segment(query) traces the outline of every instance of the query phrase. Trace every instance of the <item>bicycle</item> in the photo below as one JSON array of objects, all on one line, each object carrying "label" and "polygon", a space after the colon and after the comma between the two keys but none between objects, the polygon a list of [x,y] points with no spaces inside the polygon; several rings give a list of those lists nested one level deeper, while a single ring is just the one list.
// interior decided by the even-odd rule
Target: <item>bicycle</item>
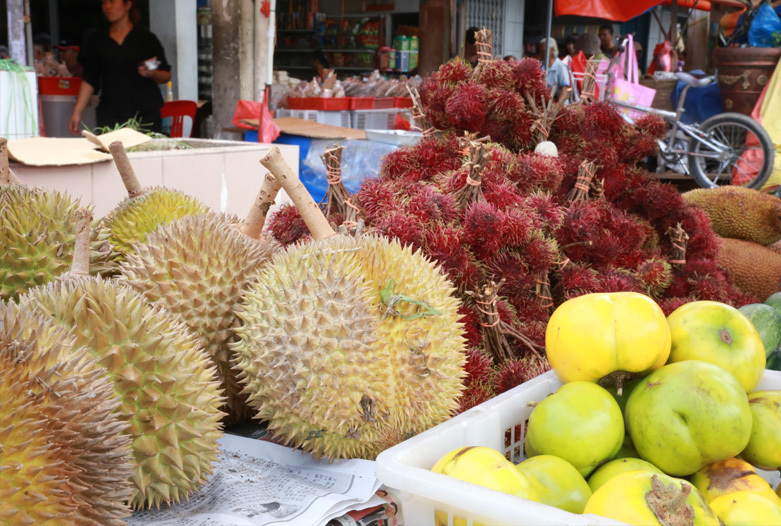
[{"label": "bicycle", "polygon": [[[773,169],[775,150],[771,139],[763,127],[753,119],[743,114],[727,112],[713,116],[698,124],[687,124],[681,121],[688,89],[706,86],[717,80],[712,76],[699,79],[687,73],[679,72],[674,75],[687,84],[682,91],[675,113],[635,104],[606,96],[605,100],[617,106],[660,116],[670,125],[665,139],[658,140],[660,150],[659,155],[665,163],[682,168],[686,175],[693,177],[697,184],[704,188],[714,188],[721,185],[738,185],[760,190],[768,180]],[[611,61],[607,71],[607,88],[602,91],[608,94],[612,93],[612,66],[618,61],[618,54]],[[625,49],[625,40],[618,50]],[[624,114],[625,118],[631,123],[632,118]]]}]

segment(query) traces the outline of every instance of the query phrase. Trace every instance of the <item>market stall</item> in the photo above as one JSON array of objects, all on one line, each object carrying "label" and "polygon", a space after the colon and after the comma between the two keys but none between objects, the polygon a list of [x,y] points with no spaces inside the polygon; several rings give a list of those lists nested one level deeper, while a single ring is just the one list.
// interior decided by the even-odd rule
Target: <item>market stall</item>
[{"label": "market stall", "polygon": [[[276,119],[281,132],[310,140],[303,163],[295,146],[233,143],[172,151],[142,135],[134,148],[122,138],[100,135],[69,149],[90,167],[32,168],[52,143],[44,138],[0,142],[0,273],[0,467],[2,514],[23,523],[59,522],[169,526],[189,524],[401,525],[430,524],[702,524],[778,523],[781,428],[781,197],[739,184],[745,154],[765,154],[748,140],[731,147],[741,160],[706,188],[687,192],[663,183],[645,169],[669,131],[655,112],[595,96],[595,62],[577,100],[554,99],[539,61],[489,59],[490,32],[478,33],[479,65],[452,60],[408,90],[415,139],[377,154],[366,147],[372,131],[285,118]],[[308,190],[301,166],[316,170],[323,198]],[[343,103],[341,96],[299,97],[323,105]],[[711,154],[703,150],[685,150],[689,167]],[[725,143],[715,132],[702,141]]]}]

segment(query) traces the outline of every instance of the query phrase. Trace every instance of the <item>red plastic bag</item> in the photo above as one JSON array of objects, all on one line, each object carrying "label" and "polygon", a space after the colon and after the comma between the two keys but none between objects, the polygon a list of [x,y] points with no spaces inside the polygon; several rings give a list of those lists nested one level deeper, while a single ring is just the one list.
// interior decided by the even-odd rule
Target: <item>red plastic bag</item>
[{"label": "red plastic bag", "polygon": [[653,57],[654,57],[648,69],[648,74],[652,76],[656,70],[669,72],[672,71],[672,46],[670,41],[665,40],[662,44],[657,44],[654,50]]},{"label": "red plastic bag", "polygon": [[[240,99],[237,104],[232,120],[232,124],[240,128],[250,130],[258,129],[258,142],[265,143],[271,143],[278,138],[281,132],[274,122],[272,114],[264,103]],[[258,124],[254,124],[257,120]]]}]

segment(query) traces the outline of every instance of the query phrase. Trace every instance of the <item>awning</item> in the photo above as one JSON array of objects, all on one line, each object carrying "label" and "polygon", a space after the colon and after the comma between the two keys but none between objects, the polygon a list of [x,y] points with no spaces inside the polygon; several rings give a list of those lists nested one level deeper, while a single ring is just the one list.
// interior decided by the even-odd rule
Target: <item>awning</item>
[{"label": "awning", "polygon": [[[555,0],[555,10],[557,16],[570,15],[593,17],[622,22],[638,16],[658,5],[670,5],[672,0]],[[712,3],[720,3],[730,5],[741,5],[737,0],[716,0],[706,1],[702,0],[697,5],[698,9],[709,11]],[[694,4],[694,0],[678,0],[678,5],[685,8],[691,8]]]}]

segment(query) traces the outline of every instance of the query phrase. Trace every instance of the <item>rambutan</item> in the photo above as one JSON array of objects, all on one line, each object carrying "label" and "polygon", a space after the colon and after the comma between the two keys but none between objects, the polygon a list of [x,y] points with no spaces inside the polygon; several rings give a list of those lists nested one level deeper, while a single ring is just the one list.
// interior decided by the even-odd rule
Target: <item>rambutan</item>
[{"label": "rambutan", "polygon": [[522,358],[511,360],[501,365],[497,371],[496,388],[496,393],[500,394],[509,390],[551,369],[550,365],[545,358],[541,359],[532,354]]},{"label": "rambutan", "polygon": [[511,167],[507,175],[510,180],[515,183],[520,193],[525,194],[538,190],[547,191],[555,191],[563,181],[563,168],[558,158],[532,153],[520,153]]},{"label": "rambutan", "polygon": [[469,305],[465,302],[461,302],[458,312],[461,317],[461,321],[464,326],[464,333],[468,347],[477,347],[481,345],[482,341],[482,329],[481,329],[479,316],[474,307]]},{"label": "rambutan", "polygon": [[541,67],[541,63],[535,58],[526,57],[514,63],[512,69],[515,91],[523,95],[527,94],[539,103],[549,98],[549,91],[547,87],[545,74]]},{"label": "rambutan", "polygon": [[490,87],[491,89],[504,90],[508,91],[513,89],[515,80],[511,63],[501,60],[486,62],[479,71],[479,82],[484,85]]},{"label": "rambutan", "polygon": [[529,240],[522,246],[522,251],[531,272],[535,273],[547,271],[550,268],[561,258],[558,245],[555,239],[547,237],[538,232],[531,234]]},{"label": "rambutan", "polygon": [[595,102],[584,107],[584,131],[590,141],[608,140],[612,142],[616,140],[624,127],[628,125],[616,108],[607,102]]},{"label": "rambutan", "polygon": [[622,269],[617,269],[611,270],[603,269],[600,274],[601,292],[631,292],[646,293],[642,286],[628,270]]},{"label": "rambutan", "polygon": [[472,74],[472,66],[461,58],[454,58],[441,66],[432,76],[439,83],[455,85],[459,83],[468,81]]},{"label": "rambutan", "polygon": [[636,128],[640,131],[654,139],[663,139],[667,133],[667,126],[663,118],[653,114],[647,113],[636,119],[634,123]]},{"label": "rambutan", "polygon": [[487,108],[486,103],[487,94],[484,86],[470,82],[466,82],[458,85],[455,89],[451,97],[449,97],[445,105],[445,109],[448,119],[448,127],[452,127],[457,129],[472,132],[479,132],[481,129],[485,120]]},{"label": "rambutan", "polygon": [[410,246],[414,249],[418,249],[422,246],[424,235],[423,226],[419,220],[408,212],[400,210],[393,210],[376,219],[373,224],[374,229],[379,233],[388,237],[397,239],[401,244]]},{"label": "rambutan", "polygon": [[455,199],[452,195],[444,193],[434,186],[429,184],[419,184],[414,188],[410,188],[409,192],[411,195],[406,205],[406,210],[415,217],[422,223],[432,223],[436,222],[444,224],[450,223],[458,217],[459,211]]},{"label": "rambutan", "polygon": [[660,297],[672,281],[672,270],[670,265],[666,260],[659,258],[653,258],[642,262],[637,268],[635,272],[635,277],[645,289],[646,293],[655,298]]},{"label": "rambutan", "polygon": [[493,398],[496,394],[495,390],[490,386],[485,385],[483,384],[475,383],[467,385],[459,400],[459,407],[457,411],[459,413],[463,412],[479,405]]},{"label": "rambutan", "polygon": [[296,208],[291,204],[283,204],[278,210],[270,215],[268,221],[268,228],[274,238],[283,246],[288,246],[309,237],[310,233],[303,219]]},{"label": "rambutan", "polygon": [[362,209],[366,223],[371,225],[390,210],[399,210],[399,201],[397,197],[399,190],[394,180],[386,178],[370,178],[363,181],[360,191],[356,194],[355,198],[358,206]]},{"label": "rambutan", "polygon": [[466,209],[463,220],[464,236],[464,241],[481,260],[487,260],[502,247],[504,243],[506,215],[491,204],[486,201],[480,201],[470,204]]},{"label": "rambutan", "polygon": [[554,286],[554,293],[562,302],[572,298],[597,291],[600,287],[599,273],[594,269],[586,265],[569,261],[557,275],[557,282]]},{"label": "rambutan", "polygon": [[426,229],[424,233],[424,249],[426,254],[440,264],[443,270],[458,289],[463,291],[475,289],[483,277],[480,268],[472,253],[468,249],[464,243],[464,230],[452,225],[445,226],[438,225]]},{"label": "rambutan", "polygon": [[503,144],[514,151],[519,151],[531,149],[536,145],[531,129],[533,122],[533,118],[527,112],[516,112],[513,117],[508,120],[508,125],[506,139],[501,141]]},{"label": "rambutan", "polygon": [[492,279],[497,282],[504,280],[502,291],[506,296],[511,297],[528,294],[534,287],[534,279],[529,270],[526,259],[522,255],[515,251],[509,250],[500,250],[491,260],[488,267]]},{"label": "rambutan", "polygon": [[696,300],[691,297],[673,297],[669,298],[664,298],[657,301],[663,312],[665,316],[669,316],[672,312],[681,306]]},{"label": "rambutan", "polygon": [[552,236],[562,223],[565,215],[565,209],[557,204],[554,197],[551,194],[542,192],[536,192],[529,195],[523,199],[527,207],[534,210],[536,215],[541,219],[543,233]]},{"label": "rambutan", "polygon": [[[498,89],[492,88],[488,91],[486,99],[489,118],[493,120],[506,121],[512,119],[515,114],[524,111],[525,105],[525,101],[522,95],[508,89]],[[497,142],[501,138],[492,138]],[[486,85],[491,87],[491,84]]]},{"label": "rambutan", "polygon": [[466,375],[464,382],[467,387],[473,384],[481,384],[493,388],[495,377],[494,363],[492,357],[480,347],[469,347],[466,352],[466,360],[465,369]]},{"label": "rambutan", "polygon": [[484,187],[483,193],[486,201],[494,205],[499,210],[504,211],[512,207],[518,207],[523,203],[523,199],[519,194],[516,187],[511,183],[508,182],[503,184]]}]

